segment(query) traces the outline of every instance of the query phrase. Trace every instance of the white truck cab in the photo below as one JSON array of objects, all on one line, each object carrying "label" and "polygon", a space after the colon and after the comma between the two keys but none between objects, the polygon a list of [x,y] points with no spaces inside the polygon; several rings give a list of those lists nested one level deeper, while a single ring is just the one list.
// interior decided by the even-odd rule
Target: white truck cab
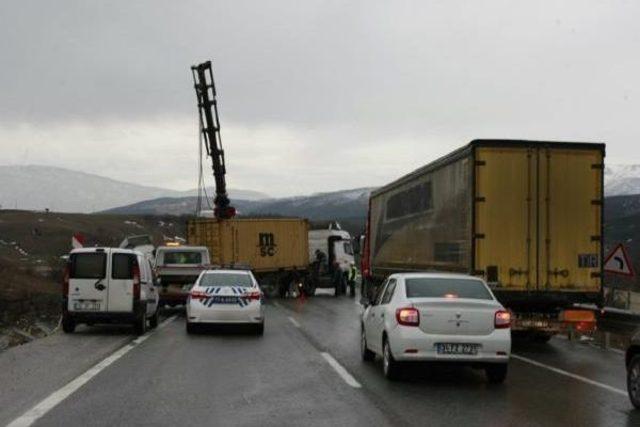
[{"label": "white truck cab", "polygon": [[354,261],[354,255],[350,233],[344,230],[328,228],[330,229],[312,230],[309,231],[309,262],[312,263],[317,259],[316,251],[318,250],[323,253],[327,257],[325,261],[328,265],[326,266],[330,269],[337,265],[343,272],[347,272]]},{"label": "white truck cab", "polygon": [[63,292],[63,315],[62,324],[64,332],[72,334],[77,324],[82,323],[90,325],[101,323],[128,323],[133,325],[137,334],[145,334],[148,320],[152,328],[157,327],[158,319],[159,296],[155,286],[153,270],[149,259],[140,252],[127,249],[106,248],[82,248],[71,251],[65,270]]}]

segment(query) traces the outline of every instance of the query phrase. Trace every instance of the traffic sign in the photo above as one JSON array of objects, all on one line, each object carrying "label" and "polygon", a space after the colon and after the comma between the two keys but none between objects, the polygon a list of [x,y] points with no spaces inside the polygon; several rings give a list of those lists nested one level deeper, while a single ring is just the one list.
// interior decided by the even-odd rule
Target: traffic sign
[{"label": "traffic sign", "polygon": [[604,271],[609,273],[622,275],[629,276],[634,276],[633,268],[626,251],[622,244],[618,244],[613,251],[609,254],[604,263]]}]

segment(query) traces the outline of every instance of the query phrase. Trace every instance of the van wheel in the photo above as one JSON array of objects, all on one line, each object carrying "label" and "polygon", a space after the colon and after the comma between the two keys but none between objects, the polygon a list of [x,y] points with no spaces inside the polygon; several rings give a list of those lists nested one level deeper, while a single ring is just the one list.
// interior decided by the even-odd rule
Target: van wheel
[{"label": "van wheel", "polygon": [[505,363],[501,363],[499,364],[491,364],[485,367],[485,372],[489,383],[495,384],[499,384],[504,382],[506,378],[507,374],[507,369],[508,365]]},{"label": "van wheel", "polygon": [[134,330],[136,335],[144,335],[146,331],[147,321],[146,317],[143,313],[142,315],[138,317],[134,324]]},{"label": "van wheel", "polygon": [[69,315],[67,314],[63,314],[62,321],[62,328],[64,332],[65,333],[69,333],[69,334],[74,332],[76,327],[76,323],[74,319]]},{"label": "van wheel", "polygon": [[154,314],[150,319],[149,321],[149,325],[150,329],[154,329],[158,326],[159,318],[159,309],[156,309],[155,313]]}]

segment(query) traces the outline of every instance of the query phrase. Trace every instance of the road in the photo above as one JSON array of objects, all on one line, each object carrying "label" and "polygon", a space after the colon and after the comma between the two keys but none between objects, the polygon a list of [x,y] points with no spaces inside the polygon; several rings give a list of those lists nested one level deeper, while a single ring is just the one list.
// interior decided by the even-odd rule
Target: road
[{"label": "road", "polygon": [[640,413],[633,410],[626,396],[623,355],[554,337],[549,344],[515,343],[507,381],[502,385],[488,385],[482,372],[464,368],[422,366],[412,370],[402,381],[390,382],[382,377],[380,359],[372,363],[362,362],[359,355],[359,314],[362,309],[352,298],[323,295],[305,301],[285,300],[270,302],[267,308],[267,326],[263,338],[238,330],[186,335],[183,315],[169,311],[160,328],[137,340],[126,327],[82,327],[73,335],[58,334],[0,353],[0,424],[49,426],[70,425],[274,425],[401,425],[530,426],[575,425],[640,426]]}]

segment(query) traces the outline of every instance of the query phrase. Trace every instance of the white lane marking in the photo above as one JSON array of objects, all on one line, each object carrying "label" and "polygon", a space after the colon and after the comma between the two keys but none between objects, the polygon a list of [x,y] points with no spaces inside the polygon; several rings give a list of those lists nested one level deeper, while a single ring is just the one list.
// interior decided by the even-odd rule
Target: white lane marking
[{"label": "white lane marking", "polygon": [[328,353],[324,352],[320,352],[322,356],[329,364],[340,376],[348,385],[354,388],[361,388],[361,384],[342,366],[339,362]]},{"label": "white lane marking", "polygon": [[590,379],[567,371],[544,364],[528,358],[522,356],[516,355],[512,353],[511,357],[529,364],[546,369],[551,371],[583,382],[609,391],[627,397],[628,395],[626,391]]},{"label": "white lane marking", "polygon": [[[150,337],[155,331],[151,331],[134,340],[130,343],[113,353],[61,388],[54,392],[22,415],[11,422],[7,427],[25,427],[30,426],[36,421],[88,382],[103,370],[112,364],[138,345]],[[159,329],[165,326],[176,318],[175,315],[166,319],[156,328]]]},{"label": "white lane marking", "polygon": [[290,316],[288,316],[289,321],[297,328],[301,328],[301,326],[297,321],[297,320]]}]

